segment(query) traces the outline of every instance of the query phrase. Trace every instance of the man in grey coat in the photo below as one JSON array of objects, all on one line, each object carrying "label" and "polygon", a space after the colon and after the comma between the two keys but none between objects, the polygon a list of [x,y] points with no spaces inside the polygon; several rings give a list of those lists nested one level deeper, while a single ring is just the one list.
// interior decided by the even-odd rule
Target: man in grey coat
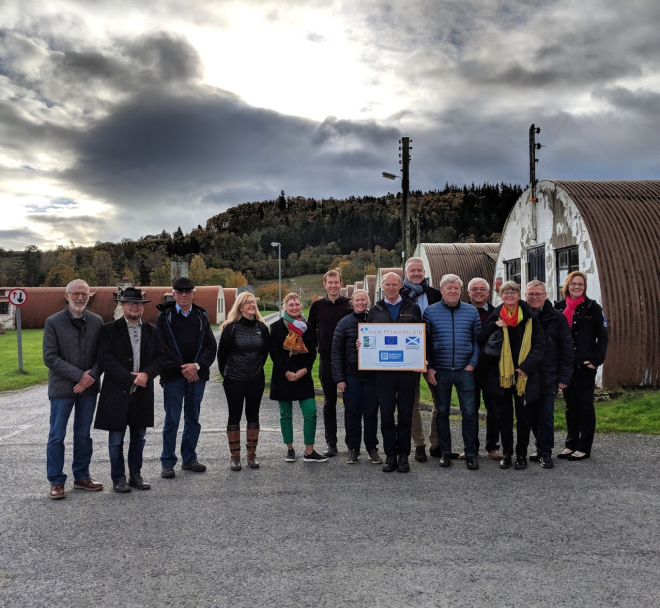
[{"label": "man in grey coat", "polygon": [[96,406],[99,374],[97,363],[98,340],[103,321],[101,317],[86,310],[89,297],[89,286],[84,280],[76,279],[67,285],[65,295],[68,305],[64,310],[49,317],[46,321],[43,338],[43,359],[49,371],[48,395],[50,400],[50,429],[47,448],[47,475],[51,485],[49,498],[60,499],[66,496],[64,488],[67,476],[64,472],[64,442],[69,418],[74,408],[73,439],[73,462],[74,488],[92,491],[103,490],[103,485],[90,477],[89,468],[93,450],[90,432]]}]

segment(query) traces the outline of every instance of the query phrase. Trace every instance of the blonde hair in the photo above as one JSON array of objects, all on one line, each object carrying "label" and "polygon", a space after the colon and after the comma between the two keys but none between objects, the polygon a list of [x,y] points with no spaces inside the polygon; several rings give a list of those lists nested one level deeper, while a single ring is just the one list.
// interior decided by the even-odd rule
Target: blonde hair
[{"label": "blonde hair", "polygon": [[580,271],[572,271],[567,277],[562,288],[562,293],[564,300],[569,296],[568,287],[573,278],[577,276],[583,278],[584,282],[584,294],[585,298],[587,294],[587,278],[586,274]]},{"label": "blonde hair", "polygon": [[[254,295],[248,291],[245,291],[238,295],[231,309],[228,314],[226,319],[220,328],[221,332],[224,327],[230,323],[238,321],[242,316],[240,309],[245,303],[248,297],[253,297],[256,305],[256,299]],[[257,306],[257,310],[255,315],[255,319],[263,323],[263,319],[261,316]]]},{"label": "blonde hair", "polygon": [[509,281],[504,282],[500,288],[498,293],[501,297],[504,291],[509,290],[515,291],[521,294],[521,288],[519,284],[511,280],[507,280]]},{"label": "blonde hair", "polygon": [[301,301],[301,298],[299,294],[294,292],[291,292],[286,295],[283,299],[282,304],[282,309],[284,309],[289,300],[296,298],[299,301]]},{"label": "blonde hair", "polygon": [[353,305],[353,301],[357,294],[358,295],[364,295],[367,299],[367,308],[369,308],[370,303],[370,299],[368,294],[366,290],[362,289],[355,289],[350,300],[350,305],[352,306]]}]

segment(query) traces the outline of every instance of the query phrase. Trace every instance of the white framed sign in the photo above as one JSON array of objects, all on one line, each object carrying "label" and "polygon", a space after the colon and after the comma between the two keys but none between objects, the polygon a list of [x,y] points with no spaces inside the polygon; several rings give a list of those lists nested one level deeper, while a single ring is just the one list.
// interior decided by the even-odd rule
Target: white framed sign
[{"label": "white framed sign", "polygon": [[358,333],[360,344],[358,351],[358,369],[363,370],[397,371],[426,371],[426,350],[425,346],[426,330],[424,323],[370,323],[358,325]]}]

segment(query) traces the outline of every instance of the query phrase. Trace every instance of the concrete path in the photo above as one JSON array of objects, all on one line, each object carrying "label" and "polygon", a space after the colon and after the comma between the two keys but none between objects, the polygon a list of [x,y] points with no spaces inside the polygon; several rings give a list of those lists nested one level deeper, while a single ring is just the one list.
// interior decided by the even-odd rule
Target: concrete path
[{"label": "concrete path", "polygon": [[[107,485],[102,493],[73,490],[68,479],[66,500],[53,501],[46,497],[45,456],[49,411],[45,386],[0,396],[0,459],[3,485],[0,502],[0,606],[233,606],[446,606],[643,607],[660,605],[660,437],[597,435],[592,460],[580,463],[557,462],[555,469],[499,470],[497,463],[480,457],[480,471],[468,472],[462,463],[441,470],[435,458],[422,465],[413,461],[410,474],[386,474],[366,460],[347,466],[345,451],[325,464],[285,463],[276,403],[263,399],[259,470],[229,471],[225,429],[227,410],[221,384],[210,382],[204,399],[199,459],[209,466],[205,474],[179,471],[173,480],[160,479],[160,427],[162,423],[162,392],[157,390],[157,427],[148,431],[143,474],[152,484],[150,492],[112,493],[107,452],[107,433],[94,431],[93,476]],[[302,455],[301,416],[295,411],[296,445]],[[71,442],[68,438],[66,467],[70,472]],[[457,443],[460,429],[454,424],[453,439]]]}]

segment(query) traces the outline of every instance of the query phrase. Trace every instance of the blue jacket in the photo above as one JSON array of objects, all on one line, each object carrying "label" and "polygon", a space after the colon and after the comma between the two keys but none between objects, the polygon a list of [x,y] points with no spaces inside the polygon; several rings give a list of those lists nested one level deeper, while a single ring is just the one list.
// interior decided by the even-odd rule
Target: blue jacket
[{"label": "blue jacket", "polygon": [[427,356],[429,368],[457,370],[462,369],[469,365],[476,367],[479,357],[479,347],[476,339],[481,329],[481,322],[477,309],[472,305],[461,301],[454,307],[449,307],[442,301],[428,307],[423,315],[426,326]]}]

